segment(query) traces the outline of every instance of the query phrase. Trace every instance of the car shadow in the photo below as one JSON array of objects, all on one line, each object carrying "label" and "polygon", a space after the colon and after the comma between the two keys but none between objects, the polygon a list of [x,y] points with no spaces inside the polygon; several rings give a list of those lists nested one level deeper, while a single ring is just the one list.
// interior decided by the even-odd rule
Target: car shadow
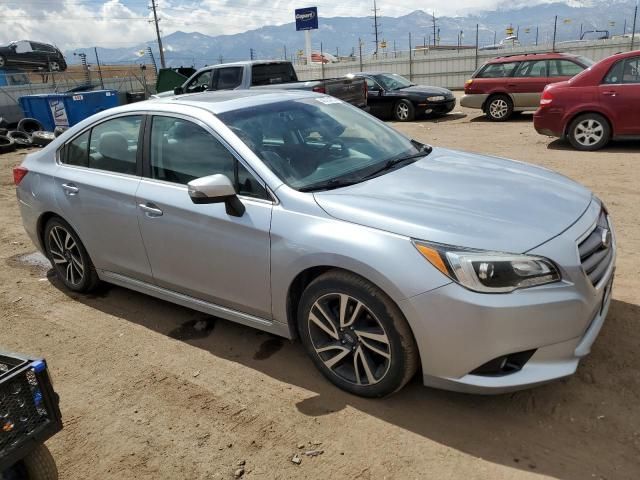
[{"label": "car shadow", "polygon": [[594,152],[582,152],[575,150],[567,140],[560,139],[556,139],[547,144],[547,149],[551,150],[568,151],[573,151],[579,154],[584,153],[591,154],[600,152],[605,153],[636,154],[640,153],[640,141],[636,140],[618,140],[610,142],[606,147]]},{"label": "car shadow", "polygon": [[[71,298],[98,311],[117,316],[153,331],[207,351],[216,357],[236,362],[274,378],[316,393],[295,405],[304,416],[319,417],[351,407],[441,444],[491,462],[564,480],[582,480],[586,478],[635,478],[631,473],[640,471],[640,438],[635,425],[640,377],[628,371],[638,366],[640,334],[637,324],[640,314],[639,305],[613,300],[608,318],[591,355],[583,361],[576,375],[535,389],[496,396],[469,395],[423,388],[418,375],[402,390],[388,399],[365,399],[348,394],[332,386],[315,368],[300,344],[122,288],[105,284],[95,293],[87,295],[68,292],[50,269],[47,276],[52,285]],[[612,425],[604,429],[601,419],[609,418]]]},{"label": "car shadow", "polygon": [[528,112],[523,112],[521,113],[516,113],[509,119],[504,122],[494,122],[490,120],[484,115],[477,116],[470,119],[469,121],[473,123],[494,123],[498,124],[503,123],[512,123],[533,122],[533,114]]}]

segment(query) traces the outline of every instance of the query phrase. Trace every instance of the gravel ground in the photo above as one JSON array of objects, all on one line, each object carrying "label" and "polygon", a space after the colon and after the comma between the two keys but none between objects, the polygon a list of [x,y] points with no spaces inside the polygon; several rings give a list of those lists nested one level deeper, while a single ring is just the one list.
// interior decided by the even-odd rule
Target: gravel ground
[{"label": "gravel ground", "polygon": [[[397,395],[383,400],[366,400],[343,393],[326,382],[306,358],[300,345],[120,288],[106,286],[94,295],[77,295],[66,292],[41,260],[21,227],[10,169],[21,161],[24,152],[0,155],[0,348],[45,356],[50,363],[64,418],[64,430],[47,443],[57,460],[62,479],[231,478],[243,467],[243,478],[456,479],[637,479],[640,475],[640,332],[640,226],[640,143],[615,144],[598,153],[578,153],[559,142],[535,134],[528,114],[505,124],[488,123],[476,111],[457,109],[446,118],[393,125],[401,131],[434,145],[514,158],[552,168],[588,186],[608,204],[617,230],[619,249],[617,276],[609,317],[589,357],[584,360],[575,376],[533,390],[495,397],[470,396],[424,388],[417,379]],[[324,451],[313,457],[307,451]],[[291,461],[297,453],[301,464]]]}]

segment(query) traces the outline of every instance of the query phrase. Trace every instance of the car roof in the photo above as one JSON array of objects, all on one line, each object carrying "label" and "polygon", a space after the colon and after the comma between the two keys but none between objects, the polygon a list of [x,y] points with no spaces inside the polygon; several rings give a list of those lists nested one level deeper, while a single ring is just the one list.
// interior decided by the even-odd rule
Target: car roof
[{"label": "car roof", "polygon": [[296,100],[310,98],[324,97],[324,95],[313,92],[301,90],[257,89],[253,90],[234,90],[205,92],[157,98],[120,107],[116,107],[122,112],[133,110],[139,110],[142,105],[151,109],[155,105],[166,111],[168,106],[189,106],[207,110],[214,114],[219,114],[225,112],[290,100]]},{"label": "car roof", "polygon": [[284,60],[277,60],[250,60],[210,65],[200,68],[197,72],[219,68],[230,67],[245,66],[249,65],[272,64],[290,64],[291,62]]},{"label": "car roof", "polygon": [[531,53],[521,54],[507,55],[494,58],[488,61],[487,63],[497,63],[516,62],[530,60],[543,60],[548,59],[571,58],[577,58],[577,56],[572,54],[552,52],[544,52],[542,53]]}]

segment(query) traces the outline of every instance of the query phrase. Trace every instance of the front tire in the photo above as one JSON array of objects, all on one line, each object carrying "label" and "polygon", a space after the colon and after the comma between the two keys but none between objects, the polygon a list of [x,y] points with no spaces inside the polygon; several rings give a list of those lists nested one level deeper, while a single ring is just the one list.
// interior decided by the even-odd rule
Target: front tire
[{"label": "front tire", "polygon": [[394,119],[398,121],[403,122],[413,121],[415,117],[415,108],[409,100],[404,99],[397,102],[394,107],[393,113]]},{"label": "front tire", "polygon": [[380,397],[392,394],[402,388],[415,374],[418,364],[417,347],[411,331],[402,313],[389,297],[376,287],[357,275],[339,270],[332,270],[315,279],[304,291],[298,307],[298,329],[304,346],[316,366],[327,379],[343,390],[364,397]]},{"label": "front tire", "polygon": [[6,58],[4,56],[0,55],[0,68],[2,68],[6,67]]},{"label": "front tire", "polygon": [[44,243],[47,256],[51,262],[58,277],[68,289],[76,292],[87,293],[95,289],[100,282],[94,266],[84,246],[75,232],[68,223],[60,218],[54,217],[47,222],[44,232]]},{"label": "front tire", "polygon": [[500,122],[508,120],[513,114],[514,105],[510,97],[506,95],[495,95],[489,99],[486,105],[485,110],[486,115],[491,121]]},{"label": "front tire", "polygon": [[583,151],[593,151],[601,149],[608,144],[611,138],[611,129],[607,120],[601,115],[594,113],[588,113],[579,116],[571,122],[568,131],[568,140],[575,149]]}]

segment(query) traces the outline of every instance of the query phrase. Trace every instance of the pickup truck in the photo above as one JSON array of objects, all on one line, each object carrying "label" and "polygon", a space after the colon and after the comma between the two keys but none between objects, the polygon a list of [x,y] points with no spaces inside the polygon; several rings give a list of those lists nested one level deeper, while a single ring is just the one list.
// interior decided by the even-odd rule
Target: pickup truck
[{"label": "pickup truck", "polygon": [[361,78],[336,78],[306,81],[299,81],[290,61],[250,61],[222,64],[204,67],[195,73],[180,86],[176,87],[173,92],[169,91],[156,94],[155,97],[160,97],[205,91],[261,88],[307,90],[330,95],[361,108],[367,108],[367,88],[365,80]]}]

